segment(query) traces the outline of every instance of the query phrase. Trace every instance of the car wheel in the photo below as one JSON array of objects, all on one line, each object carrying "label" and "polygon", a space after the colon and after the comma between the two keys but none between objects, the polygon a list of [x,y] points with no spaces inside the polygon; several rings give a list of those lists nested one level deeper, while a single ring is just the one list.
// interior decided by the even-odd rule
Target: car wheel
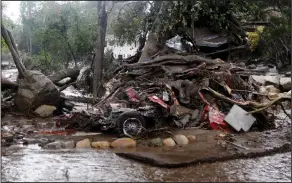
[{"label": "car wheel", "polygon": [[140,135],[145,129],[146,124],[144,118],[139,112],[133,111],[129,112],[126,112],[120,115],[120,116],[117,120],[117,131],[120,136],[124,136],[133,137]]}]

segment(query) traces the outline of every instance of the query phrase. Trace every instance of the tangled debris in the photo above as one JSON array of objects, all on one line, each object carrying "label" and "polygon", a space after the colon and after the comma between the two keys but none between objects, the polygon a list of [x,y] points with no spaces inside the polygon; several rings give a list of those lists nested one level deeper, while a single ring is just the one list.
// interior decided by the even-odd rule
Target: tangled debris
[{"label": "tangled debris", "polygon": [[[171,54],[158,56],[149,61],[133,63],[124,63],[122,67],[117,73],[106,85],[107,90],[105,96],[97,103],[94,106],[99,112],[83,114],[84,115],[82,127],[87,126],[88,129],[99,126],[102,130],[115,129],[121,135],[125,135],[133,137],[147,131],[163,129],[166,127],[184,128],[189,127],[204,127],[214,129],[220,129],[228,131],[241,130],[248,131],[253,125],[261,129],[274,128],[273,117],[267,109],[272,106],[279,105],[286,100],[291,100],[291,92],[280,93],[280,90],[273,86],[271,82],[259,83],[254,75],[245,75],[253,70],[231,63],[227,63],[220,59],[212,59],[206,58],[196,55],[187,55]],[[234,118],[240,117],[247,124],[238,123]],[[268,76],[263,78],[269,80]],[[278,83],[277,87],[282,89]]]}]

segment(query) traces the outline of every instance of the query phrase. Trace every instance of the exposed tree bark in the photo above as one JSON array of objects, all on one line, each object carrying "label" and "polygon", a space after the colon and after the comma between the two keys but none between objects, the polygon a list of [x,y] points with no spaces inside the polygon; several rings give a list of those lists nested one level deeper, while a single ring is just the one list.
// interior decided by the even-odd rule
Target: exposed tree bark
[{"label": "exposed tree bark", "polygon": [[12,36],[10,37],[7,29],[1,23],[1,34],[10,51],[13,58],[15,64],[18,70],[19,74],[20,77],[24,77],[26,75],[25,72],[26,70],[22,62],[21,63],[21,58],[19,56],[17,49],[14,48],[13,45],[14,40]]},{"label": "exposed tree bark", "polygon": [[167,40],[173,37],[176,33],[176,26],[173,27],[172,30],[168,30],[163,32],[164,33],[161,32],[162,30],[161,22],[163,22],[162,17],[163,12],[166,11],[166,5],[167,1],[162,1],[161,3],[157,4],[158,13],[156,14],[156,18],[151,29],[151,30],[148,35],[147,40],[146,42],[140,58],[138,62],[141,62],[148,61],[150,57],[156,54],[162,49],[163,49],[165,44]]},{"label": "exposed tree bark", "polygon": [[74,68],[60,71],[53,75],[47,77],[52,81],[52,82],[56,84],[59,81],[67,77],[71,77],[73,79],[71,80],[76,80],[79,74],[80,70],[80,69],[76,67]]},{"label": "exposed tree bark", "polygon": [[97,2],[98,20],[98,29],[97,44],[95,57],[94,61],[93,76],[93,96],[94,98],[98,97],[98,94],[100,90],[102,85],[103,73],[104,52],[105,42],[105,38],[107,23],[107,14],[105,10],[105,4],[103,1],[99,1]]},{"label": "exposed tree bark", "polygon": [[175,55],[167,55],[163,56],[157,57],[155,59],[147,62],[138,63],[130,64],[125,64],[126,67],[131,68],[146,68],[155,67],[168,64],[174,64],[185,65],[189,64],[198,63],[198,64],[203,62],[207,64],[207,65],[220,64],[218,61],[202,57],[201,57],[197,55],[189,55],[185,56]]}]

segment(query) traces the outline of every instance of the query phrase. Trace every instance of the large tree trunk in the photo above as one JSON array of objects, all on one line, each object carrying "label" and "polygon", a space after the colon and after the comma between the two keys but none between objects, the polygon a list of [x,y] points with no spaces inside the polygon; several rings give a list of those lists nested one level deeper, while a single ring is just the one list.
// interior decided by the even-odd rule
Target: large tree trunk
[{"label": "large tree trunk", "polygon": [[140,58],[138,62],[143,62],[148,60],[153,56],[163,49],[167,40],[175,36],[176,32],[175,25],[173,29],[164,31],[165,32],[161,33],[163,18],[161,15],[165,12],[163,11],[167,11],[166,5],[167,1],[163,1],[162,3],[158,4],[158,13],[156,14],[156,18],[151,29],[151,30],[148,35],[147,40],[144,47]]},{"label": "large tree trunk", "polygon": [[76,80],[79,74],[80,70],[78,67],[75,67],[75,68],[64,70],[58,72],[53,75],[47,77],[52,81],[52,82],[56,84],[59,81],[67,77],[71,77],[72,80]]},{"label": "large tree trunk", "polygon": [[103,73],[103,68],[104,52],[105,42],[105,38],[107,23],[107,15],[105,9],[105,4],[103,1],[99,1],[97,2],[98,20],[98,33],[97,42],[96,53],[94,61],[93,76],[93,97],[98,97],[98,94],[102,85]]},{"label": "large tree trunk", "polygon": [[26,70],[20,59],[18,52],[16,47],[14,47],[15,45],[14,40],[11,34],[12,33],[7,33],[9,32],[1,23],[1,34],[4,40],[10,51],[13,58],[15,64],[18,70],[19,74],[20,77],[24,77],[26,75],[25,72]]}]

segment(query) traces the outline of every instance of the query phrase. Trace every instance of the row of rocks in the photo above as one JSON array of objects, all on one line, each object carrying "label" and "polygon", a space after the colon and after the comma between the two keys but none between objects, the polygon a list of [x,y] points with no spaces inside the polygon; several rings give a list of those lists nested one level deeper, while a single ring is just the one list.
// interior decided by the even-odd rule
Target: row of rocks
[{"label": "row of rocks", "polygon": [[111,147],[112,148],[125,148],[136,147],[136,141],[130,138],[121,138],[116,140],[111,143],[107,141],[96,141],[91,142],[91,140],[87,138],[87,139],[82,140],[75,143],[74,141],[66,141],[68,142],[57,141],[47,144],[42,148],[47,149],[61,149],[61,148],[65,149],[78,148],[78,149],[87,148],[106,149]]},{"label": "row of rocks", "polygon": [[150,141],[148,145],[152,147],[161,147],[163,146],[168,147],[172,147],[176,145],[186,145],[195,141],[196,140],[196,136],[192,135],[184,136],[186,135],[177,134],[179,135],[174,135],[172,138],[170,137],[163,140],[160,138],[155,138]]},{"label": "row of rocks", "polygon": [[[86,148],[104,149],[113,148],[129,148],[136,147],[137,143],[136,141],[130,138],[121,138],[114,141],[110,143],[111,142],[105,141],[94,141],[92,142],[89,138],[82,140],[75,143],[74,141],[57,141],[46,144],[43,148],[46,149],[70,149],[75,148],[79,149]],[[151,140],[149,144],[149,146],[156,147],[161,147],[163,146],[168,147],[172,147],[176,145],[186,145],[195,141],[196,137],[192,135],[185,136],[180,134],[176,135],[175,135],[171,138],[167,138],[163,140],[160,138],[156,138]]]},{"label": "row of rocks", "polygon": [[291,77],[281,77],[278,75],[272,75],[262,76],[252,75],[251,77],[254,82],[259,85],[263,86],[272,85],[276,88],[280,88],[278,87],[281,86],[285,92],[291,90]]}]

